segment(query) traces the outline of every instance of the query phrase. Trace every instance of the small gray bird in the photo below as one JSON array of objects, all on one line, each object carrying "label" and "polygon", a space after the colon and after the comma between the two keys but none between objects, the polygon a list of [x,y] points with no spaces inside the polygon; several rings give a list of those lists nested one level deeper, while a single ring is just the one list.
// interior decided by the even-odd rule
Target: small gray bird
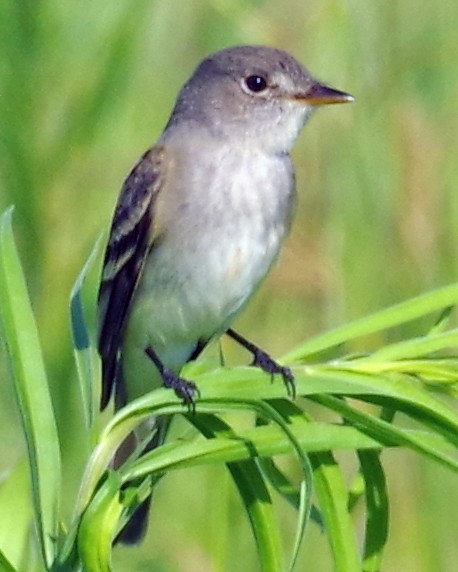
[{"label": "small gray bird", "polygon": [[[102,361],[102,386],[101,409],[106,407],[114,390],[116,408],[162,385],[172,388],[193,409],[197,389],[194,383],[178,376],[184,363],[196,358],[208,342],[226,333],[253,353],[253,363],[271,375],[280,373],[290,394],[294,394],[294,380],[289,368],[279,365],[266,353],[231,329],[230,325],[246,304],[275,261],[290,227],[296,200],[294,168],[289,153],[300,131],[316,106],[353,101],[352,96],[317,82],[301,64],[285,51],[259,46],[242,46],[222,50],[204,59],[179,94],[174,110],[158,143],[144,154],[124,183],[115,211],[105,258],[99,294],[99,351]],[[141,505],[117,540],[136,543],[144,534],[148,502]],[[169,421],[160,420],[148,448],[153,448],[163,441]],[[119,465],[133,450],[135,443],[131,438],[115,462]]]}]

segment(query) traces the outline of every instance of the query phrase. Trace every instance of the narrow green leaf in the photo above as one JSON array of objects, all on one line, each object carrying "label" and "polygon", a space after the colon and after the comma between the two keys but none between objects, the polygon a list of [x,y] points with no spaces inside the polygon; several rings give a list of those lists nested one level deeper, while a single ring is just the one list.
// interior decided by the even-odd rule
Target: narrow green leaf
[{"label": "narrow green leaf", "polygon": [[[262,567],[267,570],[274,569],[281,556],[280,544],[274,541],[273,529],[277,527],[266,506],[266,498],[271,504],[270,497],[263,494],[262,498],[255,499],[253,486],[260,487],[264,479],[256,463],[250,459],[255,455],[251,449],[248,459],[240,462],[229,462],[228,467],[244,500],[250,519],[257,544]],[[218,405],[226,409],[242,409],[253,410],[267,419],[273,420],[280,428],[289,440],[293,448],[297,452],[304,475],[305,487],[302,487],[298,527],[294,548],[291,569],[296,559],[307,520],[309,516],[311,503],[311,468],[304,452],[299,443],[280,412],[271,404],[260,402],[233,401]],[[239,441],[239,436],[233,434],[229,427],[220,420],[214,417],[194,415],[188,418],[204,435],[213,437],[229,436]],[[159,454],[157,449],[151,453],[141,457],[138,461],[123,467],[124,482],[135,480],[132,470],[140,470]],[[265,545],[266,527],[269,520],[268,531],[271,539],[269,544]],[[289,415],[294,406],[289,405]],[[221,439],[212,439],[212,441],[221,441]],[[267,495],[268,489],[264,486]],[[278,407],[282,404],[280,400]]]},{"label": "narrow green leaf", "polygon": [[310,481],[304,479],[301,483],[299,494],[298,519],[297,518],[296,532],[291,557],[288,568],[290,572],[294,570],[298,560],[301,546],[304,538],[307,524],[311,514],[312,505],[311,504],[312,478],[310,478]]},{"label": "narrow green leaf", "polygon": [[[296,564],[299,554],[300,549],[305,533],[306,526],[310,518],[312,510],[312,494],[313,470],[309,459],[303,447],[296,441],[295,446],[298,456],[304,477],[300,485],[298,497],[299,501],[298,510],[298,517],[295,538],[288,570],[292,571]],[[292,426],[296,427],[300,426],[305,428],[310,425],[310,419],[300,408],[289,400],[283,399],[270,401],[269,403],[287,424],[289,430],[296,440],[295,434],[292,430]]]},{"label": "narrow green leaf", "polygon": [[81,393],[83,408],[86,424],[88,431],[92,426],[95,412],[94,409],[95,405],[94,388],[95,370],[93,360],[93,350],[85,317],[82,299],[82,288],[87,275],[92,266],[100,248],[101,237],[99,237],[75,282],[71,292],[70,301],[70,316],[74,350],[74,354]]},{"label": "narrow green leaf", "polygon": [[261,457],[259,460],[259,464],[265,477],[278,493],[292,506],[297,510],[299,509],[301,501],[300,496],[300,491],[297,486],[293,484],[275,463],[273,459],[269,457]]},{"label": "narrow green leaf", "polygon": [[456,348],[458,345],[458,329],[448,331],[407,340],[393,344],[387,345],[369,355],[354,361],[358,363],[375,362],[382,362],[390,360],[401,360],[426,356],[436,352],[450,348]]},{"label": "narrow green leaf", "polygon": [[[167,444],[126,465],[121,471],[122,482],[126,484],[154,473],[215,462],[235,463],[261,456],[267,456],[300,450],[328,453],[333,448],[368,449],[377,450],[385,446],[407,446],[457,470],[457,464],[450,455],[451,447],[447,440],[453,441],[451,436],[458,426],[456,413],[407,376],[370,375],[362,371],[351,371],[351,362],[299,367],[295,370],[298,393],[320,402],[325,406],[338,412],[351,422],[355,427],[313,423],[307,423],[301,410],[284,399],[284,388],[280,383],[269,384],[265,375],[251,368],[220,369],[195,375],[202,396],[197,403],[197,413],[188,420],[214,419],[212,430],[217,437],[210,439],[185,440]],[[142,397],[119,411],[103,431],[85,478],[76,514],[76,519],[96,490],[97,484],[116,448],[129,432],[150,415],[166,415],[188,412],[171,390],[160,389]],[[417,414],[420,420],[433,430],[429,432],[411,431],[397,427],[352,408],[345,409],[346,403],[331,394],[352,396],[367,401],[376,400],[392,410],[406,410],[410,415]],[[228,437],[219,432],[218,418],[210,415],[229,410],[250,410],[275,422],[278,426],[262,426],[238,432]],[[269,399],[267,404],[255,399]],[[352,558],[347,555],[342,562]]]},{"label": "narrow green leaf", "polygon": [[363,572],[379,572],[381,567],[383,550],[388,539],[389,511],[388,498],[385,475],[380,459],[379,453],[374,451],[358,451],[358,455],[365,484],[366,512],[366,529],[363,562]]},{"label": "narrow green leaf", "polygon": [[458,303],[458,284],[453,284],[419,296],[375,313],[310,339],[282,357],[282,363],[291,363],[305,359],[309,356],[331,349],[350,340],[377,332],[414,320]]},{"label": "narrow green leaf", "polygon": [[277,572],[283,569],[282,552],[279,528],[272,502],[266,483],[259,468],[253,460],[249,460],[236,463],[230,463],[228,467],[240,494],[248,514],[256,540],[261,568],[264,572]]},{"label": "narrow green leaf", "polygon": [[[278,524],[270,495],[262,474],[255,460],[249,457],[244,460],[227,463],[228,469],[238,490],[248,515],[253,533],[256,541],[261,569],[265,572],[273,572],[282,569],[282,551]],[[191,417],[192,423],[212,442],[218,442],[222,436],[231,439],[238,438],[233,432],[228,424],[216,416],[205,415]],[[122,467],[121,471],[124,475],[124,483],[126,483],[126,471],[129,475],[129,465]],[[166,446],[154,450],[152,454],[157,456],[161,448],[165,450]],[[144,461],[146,455],[133,464],[135,466]],[[134,482],[138,479],[128,477],[129,482]]]},{"label": "narrow green leaf", "polygon": [[[228,469],[238,490],[248,515],[257,546],[261,569],[266,572],[272,572],[282,569],[282,550],[279,529],[271,497],[261,470],[254,459],[248,459],[243,461],[227,463]],[[213,416],[201,416],[200,420],[194,418],[193,422],[206,437],[213,438],[220,436],[237,437],[233,432],[228,424]]]},{"label": "narrow green leaf", "polygon": [[[287,476],[283,473],[275,463],[271,457],[263,456],[258,458],[258,463],[262,470],[265,477],[281,497],[289,503],[294,508],[299,511],[301,508],[303,500],[301,496],[305,484],[303,480],[300,484],[299,487],[290,481]],[[312,505],[310,511],[310,519],[321,528],[323,527],[322,518],[317,508]],[[297,433],[294,434],[298,437]]]},{"label": "narrow green leaf", "polygon": [[3,572],[18,572],[18,569],[14,568],[12,565],[8,560],[2,551],[0,549],[0,571]]},{"label": "narrow green leaf", "polygon": [[[237,438],[221,438],[209,440],[198,440],[190,442],[180,441],[169,443],[146,454],[130,466],[123,476],[128,481],[145,476],[154,472],[179,469],[207,464],[238,461],[258,456],[266,456],[290,453],[294,451],[291,443],[281,431],[274,427],[261,427],[237,433]],[[351,427],[334,427],[323,424],[313,424],[310,431],[295,431],[296,437],[307,452],[322,451],[335,444],[339,448],[352,450],[356,447],[382,448],[381,444]],[[432,438],[431,443],[435,443],[436,439]]]},{"label": "narrow green leaf", "polygon": [[58,435],[36,326],[13,236],[11,223],[12,209],[8,209],[0,218],[0,315],[9,355],[15,390],[28,448],[35,519],[43,558],[49,567],[55,557],[55,542],[58,531],[58,500],[60,485],[60,457]]},{"label": "narrow green leaf", "polygon": [[347,371],[363,372],[372,374],[389,373],[407,374],[415,377],[425,383],[438,385],[444,387],[444,385],[458,384],[458,360],[454,358],[424,358],[422,359],[408,359],[386,360],[379,360],[375,361],[362,359],[354,360],[343,365]]},{"label": "narrow green leaf", "polygon": [[340,362],[336,365],[309,367],[303,371],[310,371],[310,382],[308,388],[302,387],[303,375],[300,370],[296,377],[298,393],[310,397],[317,394],[317,383],[320,378],[322,394],[326,393],[347,396],[360,397],[365,401],[379,402],[388,405],[391,409],[403,411],[422,423],[426,423],[440,433],[457,447],[458,443],[458,414],[415,380],[407,376],[395,375],[369,375],[362,371],[351,372],[351,367]]},{"label": "narrow green leaf", "polygon": [[358,472],[353,480],[349,489],[349,498],[348,509],[351,514],[358,503],[365,493],[365,486],[364,479],[361,473],[362,472]]},{"label": "narrow green leaf", "polygon": [[[132,402],[117,413],[105,428],[99,438],[99,442],[93,451],[85,470],[75,506],[72,520],[74,528],[79,519],[81,514],[94,494],[98,484],[120,444],[141,422],[149,418],[152,414],[161,415],[168,415],[186,412],[186,407],[170,392],[166,390],[155,390],[154,392]],[[152,408],[145,407],[145,403],[149,403],[150,398],[154,404]]]},{"label": "narrow green leaf", "polygon": [[78,534],[78,550],[83,569],[92,572],[111,572],[111,558],[112,544],[117,528],[119,519],[124,507],[119,499],[120,489],[120,478],[116,473],[110,472],[106,480],[90,503],[82,516]]},{"label": "narrow green leaf", "polygon": [[360,429],[364,431],[378,441],[386,445],[407,447],[455,471],[458,471],[458,461],[451,456],[450,451],[445,451],[430,445],[427,439],[424,439],[421,433],[412,434],[385,421],[362,411],[347,404],[344,400],[327,395],[313,397],[313,400],[339,413],[347,420],[358,425]]},{"label": "narrow green leaf", "polygon": [[433,327],[429,330],[429,334],[436,334],[444,331],[447,327],[450,321],[451,315],[453,311],[454,307],[450,306],[444,309],[440,314]]},{"label": "narrow green leaf", "polygon": [[314,470],[314,484],[333,556],[335,572],[360,572],[361,568],[360,559],[351,519],[347,508],[348,504],[348,495],[339,466],[330,452],[309,454]]},{"label": "narrow green leaf", "polygon": [[[405,381],[386,376],[367,375],[321,366],[309,366],[295,369],[298,393],[306,396],[319,395],[326,391],[335,394],[358,396],[366,399],[376,396],[391,400],[386,404],[391,406],[408,403],[410,407],[426,412],[439,427],[446,432],[447,439],[452,432],[457,433],[458,427],[457,416],[455,412],[438,401],[415,383]],[[117,446],[136,425],[151,415],[171,414],[186,412],[185,408],[170,390],[159,389],[133,402],[121,410],[106,427],[95,450],[90,462],[84,479],[76,512],[86,505]],[[256,396],[263,399],[284,397],[284,388],[279,384],[266,383],[265,376],[251,368],[239,368],[232,370],[215,370],[212,376],[206,373],[196,378],[202,393],[202,398],[197,404],[198,413],[223,411],[227,404],[227,396],[236,395],[239,399],[243,396],[247,398]],[[315,435],[317,440],[322,436],[322,445],[326,449],[327,438],[334,438],[329,427],[328,432]],[[265,454],[275,454],[275,449],[270,442],[259,444]],[[275,442],[281,444],[276,451],[289,449],[284,440],[277,437]],[[442,451],[447,447],[440,438],[432,446]],[[240,445],[230,444],[233,449],[240,449]],[[427,436],[428,442],[432,443],[431,436]],[[204,396],[211,398],[210,404]],[[221,454],[223,460],[226,452]],[[292,430],[295,430],[293,420]],[[149,459],[148,455],[142,459]]]}]

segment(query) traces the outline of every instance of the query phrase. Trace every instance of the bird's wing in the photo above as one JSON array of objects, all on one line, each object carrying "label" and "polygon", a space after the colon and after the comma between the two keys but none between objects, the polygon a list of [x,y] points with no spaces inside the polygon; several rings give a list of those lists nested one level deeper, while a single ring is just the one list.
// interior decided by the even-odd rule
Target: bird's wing
[{"label": "bird's wing", "polygon": [[98,348],[102,361],[102,382],[101,409],[105,408],[109,401],[117,373],[121,341],[131,302],[154,238],[154,220],[156,199],[161,189],[164,178],[164,151],[162,147],[157,146],[145,153],[133,169],[124,184],[116,207],[104,260],[103,270],[98,298]]}]

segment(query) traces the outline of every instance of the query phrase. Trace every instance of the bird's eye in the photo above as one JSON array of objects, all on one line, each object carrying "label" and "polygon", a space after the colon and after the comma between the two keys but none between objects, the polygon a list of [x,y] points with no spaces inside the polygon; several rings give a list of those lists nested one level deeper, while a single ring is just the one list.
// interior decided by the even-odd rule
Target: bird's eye
[{"label": "bird's eye", "polygon": [[266,78],[260,75],[251,75],[244,79],[244,83],[246,87],[250,92],[255,93],[261,93],[267,89],[267,82]]}]

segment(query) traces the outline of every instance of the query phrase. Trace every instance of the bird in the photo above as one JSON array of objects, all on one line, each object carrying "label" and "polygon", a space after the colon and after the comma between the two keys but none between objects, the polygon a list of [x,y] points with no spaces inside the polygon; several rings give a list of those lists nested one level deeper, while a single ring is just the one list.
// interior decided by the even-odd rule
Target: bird
[{"label": "bird", "polygon": [[[304,125],[317,108],[324,105],[351,102],[353,97],[316,80],[302,64],[286,51],[266,46],[248,45],[225,48],[204,58],[179,93],[171,115],[159,139],[138,161],[123,184],[115,209],[105,254],[98,296],[98,348],[102,365],[101,410],[105,409],[114,394],[115,410],[160,386],[171,388],[193,411],[199,394],[195,383],[179,376],[184,364],[196,359],[209,342],[227,334],[253,354],[253,364],[271,375],[282,377],[289,394],[295,394],[294,378],[290,369],[277,363],[270,355],[231,328],[232,323],[246,305],[278,257],[282,245],[290,229],[296,203],[295,173],[290,151]],[[146,531],[150,499],[146,499],[115,540],[127,544],[139,543]],[[171,419],[155,419],[151,424],[150,449],[163,443]],[[125,443],[114,462],[119,466],[136,449],[135,437]]]}]

